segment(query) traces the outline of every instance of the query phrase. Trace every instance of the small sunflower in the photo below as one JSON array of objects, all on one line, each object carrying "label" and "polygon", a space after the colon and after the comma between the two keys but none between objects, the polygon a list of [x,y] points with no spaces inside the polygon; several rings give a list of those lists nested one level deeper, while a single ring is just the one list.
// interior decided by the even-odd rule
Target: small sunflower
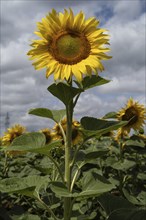
[{"label": "small sunflower", "polygon": [[46,128],[42,129],[39,131],[41,132],[45,135],[46,139],[46,144],[48,144],[52,141],[53,137],[53,135],[50,129]]},{"label": "small sunflower", "polygon": [[[9,146],[16,137],[18,137],[24,133],[25,133],[26,129],[26,128],[18,124],[17,124],[13,126],[12,127],[7,129],[7,130],[4,134],[4,136],[3,136],[1,141],[3,146]],[[21,154],[23,154],[23,152],[17,151],[9,151],[8,154],[14,156]]]},{"label": "small sunflower", "polygon": [[[83,138],[83,136],[80,130],[79,131],[80,123],[76,121],[73,121],[72,124],[72,144],[75,145],[80,144],[78,143],[82,142]],[[54,138],[59,139],[63,139],[62,131],[61,130],[59,125],[57,123],[53,129],[55,131],[54,134]],[[65,133],[66,133],[67,127],[67,122],[66,118],[61,121],[61,125]]]},{"label": "small sunflower", "polygon": [[132,129],[136,131],[142,129],[143,125],[145,124],[146,114],[146,110],[144,106],[145,105],[140,104],[132,99],[133,98],[130,98],[127,103],[124,109],[123,107],[117,114],[117,116],[118,120],[129,121],[127,125],[124,126],[118,130],[118,135],[125,135],[127,136],[131,129]]},{"label": "small sunflower", "polygon": [[6,132],[5,132],[3,137],[2,138],[2,144],[5,145],[10,145],[15,138],[21,135],[26,131],[25,127],[22,126],[18,124],[15,125],[10,128],[8,128]]},{"label": "small sunflower", "polygon": [[38,70],[43,68],[47,68],[46,73],[47,78],[52,74],[54,74],[54,80],[70,80],[74,76],[78,82],[81,82],[84,74],[87,75],[91,75],[93,71],[96,75],[98,70],[102,71],[104,68],[100,60],[106,60],[112,57],[106,55],[105,52],[107,52],[111,49],[105,47],[109,40],[109,35],[104,33],[108,30],[98,28],[99,22],[96,18],[92,17],[86,20],[83,12],[82,11],[75,16],[71,9],[67,10],[65,8],[64,13],[57,13],[54,9],[44,18],[42,18],[42,22],[37,22],[38,31],[34,33],[42,39],[32,41],[34,42],[30,45],[34,48],[28,52],[28,54],[34,62],[35,69]]}]

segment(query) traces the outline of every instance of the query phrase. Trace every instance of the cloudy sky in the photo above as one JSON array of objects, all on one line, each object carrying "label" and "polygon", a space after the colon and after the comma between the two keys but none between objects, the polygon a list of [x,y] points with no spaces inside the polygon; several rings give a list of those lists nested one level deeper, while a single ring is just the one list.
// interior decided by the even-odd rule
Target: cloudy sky
[{"label": "cloudy sky", "polygon": [[8,111],[10,118],[10,126],[19,123],[27,127],[28,131],[37,130],[46,127],[50,127],[53,125],[50,120],[26,114],[30,108],[42,107],[46,107],[50,109],[58,109],[63,108],[63,104],[47,92],[47,87],[54,81],[50,78],[46,81],[45,74],[45,70],[35,71],[26,54],[30,48],[31,39],[34,39],[35,35],[33,33],[36,29],[36,23],[50,11],[54,8],[58,11],[63,11],[63,9],[71,7],[76,14],[81,10],[85,12],[87,18],[95,15],[100,21],[100,26],[108,29],[111,36],[111,51],[112,59],[104,62],[105,71],[99,74],[112,82],[100,87],[89,90],[82,94],[75,109],[74,118],[79,119],[84,116],[102,117],[106,113],[110,111],[116,111],[123,107],[130,96],[141,103],[146,104],[145,93],[146,82],[145,75],[146,68],[145,63],[146,56],[145,53],[146,45],[145,41],[146,37],[146,4],[145,0],[104,0],[100,1],[96,0],[67,0],[65,1],[61,0],[55,1],[45,0],[1,0],[1,38],[0,42],[1,46],[1,73],[0,84],[1,88],[0,93],[0,133],[2,134],[5,129],[5,119]]}]

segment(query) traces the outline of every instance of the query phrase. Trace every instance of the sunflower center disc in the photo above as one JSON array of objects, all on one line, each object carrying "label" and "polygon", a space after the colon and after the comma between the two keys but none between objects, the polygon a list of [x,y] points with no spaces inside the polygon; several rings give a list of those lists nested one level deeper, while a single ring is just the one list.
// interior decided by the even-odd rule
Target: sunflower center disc
[{"label": "sunflower center disc", "polygon": [[82,34],[69,33],[65,31],[66,32],[61,32],[61,33],[57,35],[55,39],[53,39],[52,46],[52,54],[55,58],[55,59],[61,63],[66,64],[72,65],[77,63],[81,61],[82,60],[87,58],[90,52],[90,45],[88,41],[85,36],[81,35]]},{"label": "sunflower center disc", "polygon": [[132,107],[128,108],[125,112],[126,113],[122,116],[122,120],[125,120],[130,122],[126,125],[132,125],[137,122],[138,118],[137,111]]}]

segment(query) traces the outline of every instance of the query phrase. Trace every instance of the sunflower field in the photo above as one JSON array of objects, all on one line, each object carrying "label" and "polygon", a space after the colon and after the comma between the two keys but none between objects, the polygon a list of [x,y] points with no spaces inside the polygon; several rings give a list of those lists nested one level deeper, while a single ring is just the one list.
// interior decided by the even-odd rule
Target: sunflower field
[{"label": "sunflower field", "polygon": [[82,92],[87,92],[91,88],[103,85],[110,82],[110,81],[99,76],[99,71],[105,70],[100,60],[107,60],[112,58],[104,53],[110,50],[106,47],[109,43],[109,36],[106,30],[98,28],[99,21],[94,18],[90,18],[86,20],[83,11],[74,16],[72,9],[64,10],[64,13],[57,13],[54,9],[40,22],[38,22],[38,30],[36,33],[41,39],[32,41],[34,42],[30,45],[34,48],[27,52],[31,59],[35,60],[33,64],[36,69],[46,68],[46,75],[47,79],[52,73],[54,76],[54,83],[47,88],[48,92],[64,104],[64,109],[54,110],[40,107],[29,110],[28,114],[34,115],[38,117],[46,118],[54,121],[54,127],[50,128],[47,127],[38,131],[31,132],[21,125],[17,124],[7,129],[0,140],[0,220],[115,220],[146,220],[146,136],[144,133],[144,127],[146,116],[146,109],[143,105],[131,98],[127,102],[118,112],[109,112],[100,119],[94,117],[84,116],[79,120],[74,119],[74,109]]}]

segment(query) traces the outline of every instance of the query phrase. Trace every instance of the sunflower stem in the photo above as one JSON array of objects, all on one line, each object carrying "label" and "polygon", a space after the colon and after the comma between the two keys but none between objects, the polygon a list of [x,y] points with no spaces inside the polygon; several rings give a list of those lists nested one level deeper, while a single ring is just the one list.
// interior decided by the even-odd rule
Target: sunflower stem
[{"label": "sunflower stem", "polygon": [[[65,179],[66,185],[68,189],[68,191],[70,191],[71,183],[71,155],[72,137],[72,126],[73,108],[73,99],[72,101],[67,104],[69,105],[66,105],[67,124],[66,136],[65,147]],[[64,220],[70,220],[71,216],[71,198],[64,198]]]}]

